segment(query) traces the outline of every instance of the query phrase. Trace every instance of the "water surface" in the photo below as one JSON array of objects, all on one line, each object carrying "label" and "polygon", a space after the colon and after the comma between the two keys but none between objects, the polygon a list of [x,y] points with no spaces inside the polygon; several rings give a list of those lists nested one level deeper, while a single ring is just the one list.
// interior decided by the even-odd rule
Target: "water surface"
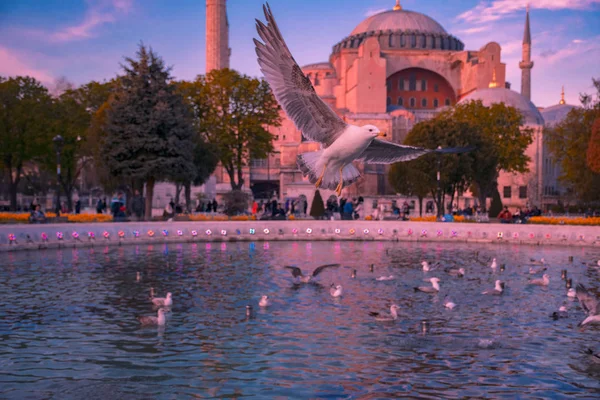
[{"label": "water surface", "polygon": [[[600,326],[579,329],[576,324],[585,317],[576,301],[568,299],[560,271],[567,268],[570,279],[595,289],[600,288],[600,271],[584,265],[600,259],[600,250],[591,249],[390,242],[260,242],[252,243],[158,245],[5,253],[0,270],[0,291],[4,303],[0,310],[0,398],[16,399],[197,398],[484,398],[593,398],[600,395],[600,365],[583,353],[589,347],[600,353]],[[164,329],[140,326],[135,316],[157,314],[149,300],[151,286],[161,296],[172,291],[174,302]],[[549,263],[550,285],[546,288],[528,286],[527,261],[543,257]],[[296,285],[285,265],[295,265],[308,272],[325,263],[341,263],[341,267],[324,271],[315,283]],[[465,266],[468,275],[460,280],[440,271],[424,273],[419,264],[421,260]],[[401,317],[393,323],[376,322],[368,311],[387,311],[393,302],[401,306]],[[433,276],[441,278],[441,294],[415,293],[412,287],[429,284],[422,280]],[[492,288],[497,278],[506,281],[506,292],[502,297],[483,296],[480,292]],[[549,316],[564,303],[569,309],[569,317],[555,321]],[[329,284],[342,284],[345,295],[339,299],[330,298]],[[493,274],[487,263],[492,256],[507,268]],[[260,309],[257,302],[264,293],[274,301],[268,309]],[[458,306],[453,310],[444,309],[442,300],[447,293]],[[422,334],[420,326],[425,318],[430,324],[429,334]],[[252,318],[245,317],[247,304],[255,306]],[[394,280],[378,282],[375,277],[394,275]],[[357,269],[357,279],[350,278],[352,269]]]}]

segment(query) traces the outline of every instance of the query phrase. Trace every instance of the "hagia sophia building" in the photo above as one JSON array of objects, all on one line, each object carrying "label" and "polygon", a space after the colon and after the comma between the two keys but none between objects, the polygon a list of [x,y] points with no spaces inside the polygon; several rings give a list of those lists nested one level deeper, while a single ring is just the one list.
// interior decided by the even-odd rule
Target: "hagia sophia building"
[{"label": "hagia sophia building", "polygon": [[[498,189],[504,205],[511,207],[535,205],[543,209],[557,202],[562,189],[557,180],[560,171],[551,158],[544,142],[544,127],[561,121],[574,106],[565,104],[564,92],[559,104],[543,109],[537,108],[531,101],[531,84],[534,62],[531,58],[532,45],[528,9],[526,14],[522,47],[522,60],[518,66],[522,72],[520,93],[511,89],[506,79],[506,64],[502,62],[502,48],[497,42],[491,42],[476,50],[466,50],[463,42],[446,31],[438,22],[426,15],[402,8],[399,0],[392,9],[368,17],[356,26],[348,35],[333,45],[328,61],[311,63],[302,67],[318,94],[347,123],[358,125],[372,124],[388,134],[388,139],[401,144],[415,123],[432,118],[447,107],[473,100],[481,100],[485,106],[502,102],[519,110],[523,116],[523,126],[533,129],[533,142],[526,151],[531,159],[528,174],[500,173]],[[267,199],[275,195],[282,201],[306,196],[310,205],[316,189],[301,173],[296,164],[297,154],[320,149],[320,143],[305,140],[282,110],[282,126],[270,129],[274,137],[274,152],[266,159],[252,159],[245,175],[247,188],[258,198]],[[226,0],[206,0],[206,71],[229,67],[228,25],[226,11]],[[385,203],[400,199],[386,180],[389,166],[356,164],[363,176],[357,183],[343,190],[342,196],[351,198],[359,196]],[[218,167],[209,184],[217,196],[230,190],[227,174]],[[474,205],[476,201],[468,191],[458,197],[458,208]],[[320,189],[323,199],[336,194]],[[370,208],[372,201],[366,201],[365,205]]]}]

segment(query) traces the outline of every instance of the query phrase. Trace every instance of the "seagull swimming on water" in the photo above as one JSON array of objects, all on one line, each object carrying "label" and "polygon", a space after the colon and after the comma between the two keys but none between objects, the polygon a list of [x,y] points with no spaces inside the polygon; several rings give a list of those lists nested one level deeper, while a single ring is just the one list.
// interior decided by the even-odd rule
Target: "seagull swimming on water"
[{"label": "seagull swimming on water", "polygon": [[504,282],[500,281],[501,280],[496,280],[495,283],[495,288],[491,290],[489,290],[482,292],[482,294],[487,295],[502,295],[504,290]]},{"label": "seagull swimming on water", "polygon": [[388,276],[381,276],[375,279],[378,281],[384,281],[393,280],[394,278],[393,274]]},{"label": "seagull swimming on water", "polygon": [[577,325],[582,326],[591,323],[600,323],[600,300],[594,297],[582,284],[578,284],[576,288],[576,294],[581,306],[587,314],[586,318]]},{"label": "seagull swimming on water", "polygon": [[534,279],[529,281],[529,284],[532,285],[544,286],[548,286],[550,281],[550,278],[548,274],[544,274],[542,278],[540,279]]},{"label": "seagull swimming on water", "polygon": [[461,153],[472,150],[474,147],[464,148],[428,149],[402,145],[378,139],[387,136],[374,125],[357,126],[345,123],[319,96],[310,81],[304,74],[293,57],[283,38],[268,4],[263,6],[266,24],[256,19],[256,29],[263,42],[254,39],[258,63],[278,102],[291,120],[307,139],[322,143],[323,148],[318,151],[300,154],[297,158],[297,163],[304,176],[308,175],[310,182],[321,188],[333,190],[340,196],[342,189],[356,182],[360,176],[360,171],[351,163],[356,160],[372,164],[390,164],[402,161],[408,161],[429,153]]},{"label": "seagull swimming on water", "polygon": [[398,315],[397,311],[401,308],[397,305],[393,303],[390,307],[390,315],[384,315],[378,312],[369,312],[369,315],[375,317],[375,320],[385,322],[390,321],[394,321],[398,319]]},{"label": "seagull swimming on water", "polygon": [[447,295],[444,300],[444,306],[449,309],[452,309],[456,307],[456,305]]},{"label": "seagull swimming on water", "polygon": [[439,292],[440,288],[439,284],[440,280],[440,279],[436,277],[433,277],[429,279],[432,285],[431,287],[425,286],[418,287],[414,287],[415,292],[416,291],[420,291],[426,293],[435,294]]},{"label": "seagull swimming on water", "polygon": [[449,268],[445,269],[445,273],[446,271],[449,275],[459,277],[464,277],[465,273],[465,269],[461,267],[462,268]]},{"label": "seagull swimming on water", "polygon": [[330,295],[335,298],[337,297],[341,297],[343,293],[343,289],[341,285],[336,285],[332,284],[330,288]]},{"label": "seagull swimming on water", "polygon": [[294,278],[298,278],[299,282],[307,283],[311,281],[315,277],[327,268],[334,267],[339,267],[341,264],[328,264],[317,267],[310,275],[304,276],[300,268],[293,266],[285,266],[285,268],[290,269],[292,274]]},{"label": "seagull swimming on water", "polygon": [[143,316],[137,317],[138,321],[143,325],[149,326],[150,325],[156,325],[161,326],[165,325],[166,321],[165,314],[165,310],[161,308],[161,309],[158,310],[157,317],[151,316]]},{"label": "seagull swimming on water", "polygon": [[268,307],[271,303],[268,296],[267,295],[263,295],[260,300],[259,302],[259,306],[262,307]]},{"label": "seagull swimming on water", "polygon": [[154,298],[152,299],[152,303],[157,306],[163,306],[168,307],[172,305],[173,303],[172,299],[172,295],[169,291],[166,296],[166,298]]},{"label": "seagull swimming on water", "polygon": [[422,261],[421,263],[423,271],[426,272],[433,271],[439,267],[439,264],[433,265],[435,266],[430,266],[428,262],[426,261]]}]

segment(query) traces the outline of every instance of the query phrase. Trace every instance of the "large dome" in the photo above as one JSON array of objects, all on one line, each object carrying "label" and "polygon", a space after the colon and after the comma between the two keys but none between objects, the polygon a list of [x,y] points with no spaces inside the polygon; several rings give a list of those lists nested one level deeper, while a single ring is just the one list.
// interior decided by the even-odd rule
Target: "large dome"
[{"label": "large dome", "polygon": [[543,117],[546,124],[550,126],[553,126],[561,122],[566,118],[568,114],[573,108],[577,108],[577,106],[566,104],[558,104],[546,108],[541,111]]},{"label": "large dome", "polygon": [[396,31],[415,31],[447,35],[445,29],[435,20],[421,13],[405,10],[392,10],[373,15],[364,20],[352,31],[351,35],[374,31],[383,31],[387,30]]},{"label": "large dome", "polygon": [[476,90],[465,97],[458,103],[465,103],[474,100],[481,100],[484,106],[490,106],[493,104],[504,103],[505,105],[513,107],[520,111],[523,116],[525,125],[544,125],[544,120],[541,114],[534,104],[517,92],[504,88],[487,88]]}]

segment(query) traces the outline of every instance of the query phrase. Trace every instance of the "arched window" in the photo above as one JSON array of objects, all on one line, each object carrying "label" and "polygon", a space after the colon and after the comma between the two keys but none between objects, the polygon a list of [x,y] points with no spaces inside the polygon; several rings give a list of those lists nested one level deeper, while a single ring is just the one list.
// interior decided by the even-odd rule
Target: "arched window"
[{"label": "arched window", "polygon": [[398,88],[401,92],[402,91],[404,90],[404,79],[402,78],[400,78],[398,82]]},{"label": "arched window", "polygon": [[402,97],[398,97],[397,104],[399,106],[403,106],[403,99]]},{"label": "arched window", "polygon": [[389,47],[393,47],[393,35],[390,34],[388,41],[388,45]]},{"label": "arched window", "polygon": [[425,98],[424,97],[421,101],[421,106],[424,108],[428,107],[427,106],[427,99]]},{"label": "arched window", "polygon": [[411,47],[414,48],[415,48],[417,44],[417,40],[416,35],[412,34],[414,35],[411,35]]},{"label": "arched window", "polygon": [[405,35],[401,35],[400,38],[400,47],[405,47],[406,43],[405,39]]},{"label": "arched window", "polygon": [[436,108],[439,106],[439,103],[437,98],[434,98],[433,103],[433,107]]},{"label": "arched window", "polygon": [[319,78],[319,74],[317,73],[315,73],[314,84],[315,86],[320,84]]},{"label": "arched window", "polygon": [[422,91],[426,91],[427,89],[427,81],[424,79],[422,79],[421,82],[421,89]]},{"label": "arched window", "polygon": [[391,105],[391,97],[388,96],[386,100],[386,104],[387,106]]},{"label": "arched window", "polygon": [[436,82],[434,85],[434,92],[439,92],[439,86]]},{"label": "arched window", "polygon": [[387,90],[389,91],[391,90],[391,86],[392,86],[390,81],[387,81],[386,84]]},{"label": "arched window", "polygon": [[451,99],[447,98],[445,100],[445,106],[450,106],[450,100]]},{"label": "arched window", "polygon": [[409,77],[409,90],[412,91],[416,91],[416,77],[415,73],[411,73]]},{"label": "arched window", "polygon": [[414,98],[410,98],[410,107],[413,108],[416,106],[416,99]]}]

